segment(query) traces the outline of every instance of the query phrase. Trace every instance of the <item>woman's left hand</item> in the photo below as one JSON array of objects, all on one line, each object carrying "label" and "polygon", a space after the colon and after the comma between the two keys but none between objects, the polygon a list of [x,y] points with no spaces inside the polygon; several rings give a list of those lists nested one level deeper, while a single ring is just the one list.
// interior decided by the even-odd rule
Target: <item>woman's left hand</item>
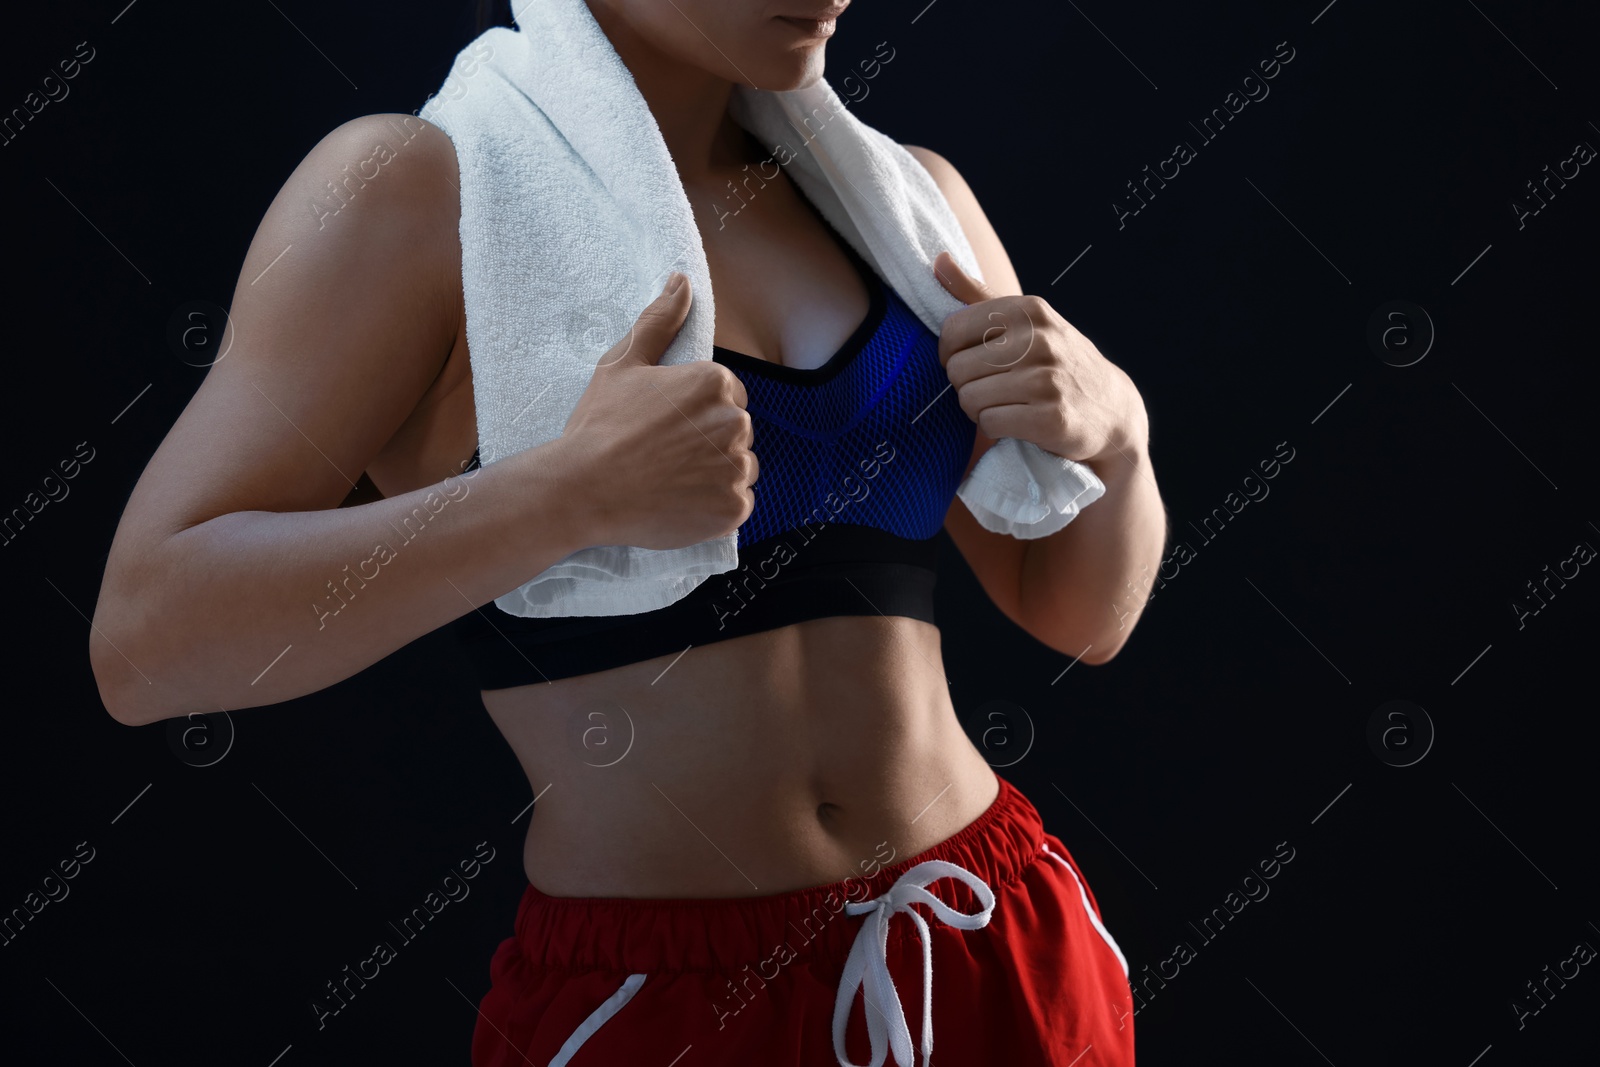
[{"label": "woman's left hand", "polygon": [[1110,361],[1041,297],[1030,295],[994,296],[984,284],[963,272],[949,252],[941,252],[933,266],[943,288],[968,305],[950,314],[942,324],[937,352],[963,409],[986,437],[1027,440],[1054,454],[1090,464],[1147,444],[1148,424],[1144,402],[1128,375]]}]

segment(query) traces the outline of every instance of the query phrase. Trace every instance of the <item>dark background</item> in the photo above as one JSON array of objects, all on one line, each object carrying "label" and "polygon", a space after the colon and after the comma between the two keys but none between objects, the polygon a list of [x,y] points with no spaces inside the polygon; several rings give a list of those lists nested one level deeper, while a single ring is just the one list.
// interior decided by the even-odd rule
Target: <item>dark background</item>
[{"label": "dark background", "polygon": [[[1600,977],[1591,963],[1519,1026],[1512,1000],[1600,932],[1594,865],[1594,624],[1600,581],[1588,565],[1520,626],[1512,602],[1583,543],[1600,548],[1592,430],[1594,253],[1600,177],[1591,163],[1520,229],[1510,203],[1582,141],[1599,148],[1594,12],[1575,2],[1069,4],[857,0],[827,52],[835,87],[885,40],[895,55],[869,82],[856,114],[901,142],[932,147],[962,170],[1006,244],[1027,292],[1042,294],[1133,376],[1152,415],[1152,456],[1174,532],[1195,554],[1155,596],[1131,642],[1110,665],[1073,667],[1001,617],[946,540],[940,603],[952,697],[992,762],[1026,792],[1083,866],[1138,981],[1185,940],[1197,953],[1136,1015],[1141,1063],[1500,1065],[1557,1062],[1593,1041]],[[7,256],[8,367],[0,509],[16,507],[81,440],[96,451],[70,488],[0,550],[13,624],[6,636],[2,913],[8,913],[84,840],[95,857],[0,953],[0,1058],[19,1063],[464,1063],[491,951],[512,929],[529,788],[441,631],[329,690],[287,704],[232,713],[233,744],[218,761],[221,727],[174,742],[166,723],[130,730],[105,714],[88,667],[87,627],[116,521],[139,473],[204,376],[168,343],[169,322],[191,300],[227,305],[254,226],[293,167],[327,131],[358,114],[416,111],[475,32],[470,0],[411,4],[112,0],[8,15],[0,108],[8,113],[86,39],[96,56],[0,155]],[[308,1003],[483,840],[498,851],[472,886],[320,1032]],[[1295,57],[1211,144],[1200,144],[1196,124],[1285,40]],[[1209,944],[1193,928],[1284,841],[1295,857]],[[1111,204],[1182,139],[1199,154],[1121,230]],[[1283,441],[1295,456],[1221,532],[1200,525]],[[1438,336],[1422,360],[1426,324],[1411,311],[1386,362],[1366,338],[1374,312],[1395,299],[1422,306]],[[1392,699],[1424,710],[1390,721],[1378,710]]]}]

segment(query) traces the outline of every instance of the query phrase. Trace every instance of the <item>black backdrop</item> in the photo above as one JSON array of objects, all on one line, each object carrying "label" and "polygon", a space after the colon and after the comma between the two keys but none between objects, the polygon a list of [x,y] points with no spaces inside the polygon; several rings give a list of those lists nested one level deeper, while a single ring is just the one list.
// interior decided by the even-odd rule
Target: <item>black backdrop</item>
[{"label": "black backdrop", "polygon": [[[1142,1063],[1483,1064],[1562,1062],[1596,1018],[1600,980],[1580,943],[1597,946],[1592,635],[1600,585],[1578,546],[1600,547],[1590,426],[1597,211],[1595,19],[1576,2],[993,3],[858,0],[828,48],[829,75],[872,126],[947,156],[966,176],[1008,247],[1027,292],[1042,294],[1133,376],[1152,414],[1152,455],[1179,547],[1134,639],[1110,665],[1071,668],[992,608],[947,540],[939,593],[952,697],[991,760],[1027,793],[1084,866],[1145,998],[1135,1021]],[[362,113],[416,110],[474,32],[468,0],[411,4],[111,0],[7,15],[0,110],[51,101],[2,144],[9,332],[2,507],[22,506],[85,441],[70,488],[0,544],[14,622],[6,637],[1,915],[57,895],[0,944],[0,1057],[17,1064],[463,1062],[493,947],[511,931],[529,789],[440,632],[314,697],[231,714],[232,736],[119,726],[100,705],[87,660],[88,622],[115,522],[141,469],[204,375],[168,343],[174,313],[194,300],[226,305],[253,228],[292,167],[333,126]],[[323,1029],[308,1005],[482,841],[495,853],[471,888]],[[1291,54],[1257,101],[1238,103],[1260,61]],[[1172,176],[1140,209],[1128,187],[1148,166]],[[1231,102],[1240,112],[1208,141],[1200,120]],[[44,82],[60,62],[92,53],[69,82]],[[1275,853],[1293,856],[1270,881],[1246,878]],[[1291,449],[1271,481],[1246,479]],[[861,77],[881,41],[894,58]],[[74,879],[45,880],[80,852]],[[1181,140],[1194,158],[1164,165]]]}]

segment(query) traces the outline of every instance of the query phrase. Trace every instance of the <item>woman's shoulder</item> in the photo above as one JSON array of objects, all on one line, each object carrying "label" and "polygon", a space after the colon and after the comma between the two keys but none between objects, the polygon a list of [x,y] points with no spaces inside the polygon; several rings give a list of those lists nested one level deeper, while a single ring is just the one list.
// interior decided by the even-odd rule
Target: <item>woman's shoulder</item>
[{"label": "woman's shoulder", "polygon": [[902,148],[927,170],[959,223],[977,260],[984,281],[998,294],[1022,293],[1020,282],[1006,250],[971,187],[958,169],[942,155],[925,147],[902,144]]},{"label": "woman's shoulder", "polygon": [[[376,113],[352,118],[325,134],[300,163],[288,184],[299,186],[309,198],[307,205],[320,230],[330,227],[350,209],[358,209],[366,202],[377,202],[389,208],[434,208],[459,218],[459,169],[455,147],[443,130],[413,114]],[[380,211],[353,212],[369,216],[379,215]]]},{"label": "woman's shoulder", "polygon": [[409,292],[408,303],[421,299],[420,311],[441,316],[441,327],[454,332],[460,299],[460,177],[455,146],[440,127],[409,113],[377,113],[353,117],[324,134],[299,162],[281,188],[262,223],[278,249],[296,242],[296,267],[322,279],[337,278],[344,284],[358,281],[393,298]]},{"label": "woman's shoulder", "polygon": [[332,129],[319,143],[352,143],[358,145],[387,142],[393,151],[415,144],[436,154],[442,152],[453,159],[454,153],[449,137],[439,126],[413,113],[384,113],[361,115],[351,118]]}]

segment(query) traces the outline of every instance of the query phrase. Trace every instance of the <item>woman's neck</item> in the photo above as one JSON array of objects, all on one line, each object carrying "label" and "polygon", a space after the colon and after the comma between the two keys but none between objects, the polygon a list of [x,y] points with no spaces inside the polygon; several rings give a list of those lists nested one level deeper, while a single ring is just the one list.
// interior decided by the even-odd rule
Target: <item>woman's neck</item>
[{"label": "woman's neck", "polygon": [[727,113],[734,82],[664,54],[603,3],[587,0],[592,13],[628,68],[659,127],[667,147],[686,186],[715,182],[721,174],[749,162],[749,148],[743,131]]}]

